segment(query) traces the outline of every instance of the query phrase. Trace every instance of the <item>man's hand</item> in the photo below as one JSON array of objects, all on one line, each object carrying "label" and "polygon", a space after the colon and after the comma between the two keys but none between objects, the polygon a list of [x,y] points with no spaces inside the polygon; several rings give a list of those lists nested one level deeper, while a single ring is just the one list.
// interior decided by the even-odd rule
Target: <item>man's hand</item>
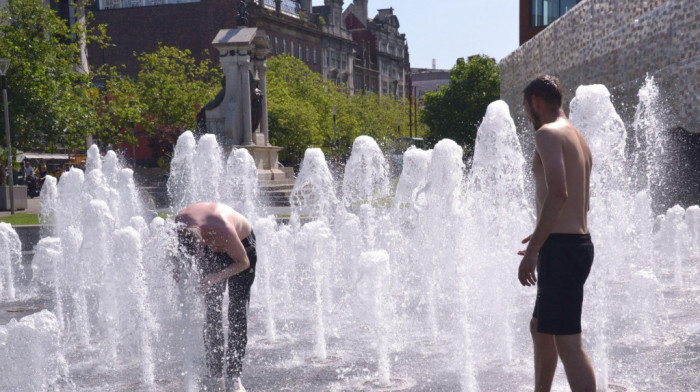
[{"label": "man's hand", "polygon": [[[537,280],[535,273],[537,265],[537,254],[528,253],[523,250],[518,251],[518,255],[523,256],[519,268],[518,274],[518,278],[520,282],[523,286],[531,286],[535,285]],[[532,236],[531,235],[522,240],[522,244],[529,242]]]},{"label": "man's hand", "polygon": [[199,290],[202,294],[206,294],[212,287],[220,281],[220,280],[216,273],[210,273],[212,274],[208,274],[202,279]]},{"label": "man's hand", "polygon": [[518,273],[518,278],[523,286],[532,286],[536,284],[537,279],[535,274],[537,263],[537,255],[536,255],[526,253],[521,261]]}]

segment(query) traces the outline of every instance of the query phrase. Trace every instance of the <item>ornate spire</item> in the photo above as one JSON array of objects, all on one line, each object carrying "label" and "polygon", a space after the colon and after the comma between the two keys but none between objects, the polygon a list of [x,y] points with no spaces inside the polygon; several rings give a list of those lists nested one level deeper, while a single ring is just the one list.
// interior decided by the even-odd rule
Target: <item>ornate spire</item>
[{"label": "ornate spire", "polygon": [[248,17],[247,4],[247,0],[240,0],[238,10],[237,26],[240,28],[241,27],[248,27],[249,22]]}]

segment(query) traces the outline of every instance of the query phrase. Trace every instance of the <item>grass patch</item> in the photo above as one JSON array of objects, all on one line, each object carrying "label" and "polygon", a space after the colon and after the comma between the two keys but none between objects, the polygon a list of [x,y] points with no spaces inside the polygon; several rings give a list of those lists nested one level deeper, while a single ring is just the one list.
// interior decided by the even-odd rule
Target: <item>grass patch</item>
[{"label": "grass patch", "polygon": [[0,216],[0,221],[8,223],[13,226],[34,225],[39,225],[39,214],[23,213],[15,213],[17,214],[1,217]]},{"label": "grass patch", "polygon": [[159,211],[161,212],[157,212],[158,217],[162,218],[162,219],[166,220],[171,217],[175,217],[176,213],[167,211]]}]

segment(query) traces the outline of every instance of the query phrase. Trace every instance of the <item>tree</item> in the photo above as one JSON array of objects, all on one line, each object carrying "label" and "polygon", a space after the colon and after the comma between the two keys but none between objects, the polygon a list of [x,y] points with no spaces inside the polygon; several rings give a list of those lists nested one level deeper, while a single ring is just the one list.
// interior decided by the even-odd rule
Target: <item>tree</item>
[{"label": "tree", "polygon": [[214,98],[221,87],[222,73],[218,67],[213,67],[208,55],[198,64],[188,49],[182,50],[175,47],[160,46],[154,53],[143,53],[138,56],[140,68],[137,78],[137,83],[141,100],[147,108],[145,115],[140,125],[144,126],[151,135],[172,130],[182,131],[196,129],[196,116],[202,106]]},{"label": "tree", "polygon": [[[279,55],[268,60],[268,70],[267,77],[270,138],[272,143],[285,148],[280,154],[280,160],[289,165],[299,165],[306,149],[312,147],[319,147],[323,149],[327,157],[340,159],[347,156],[356,137],[364,134],[372,136],[381,144],[386,144],[399,136],[408,136],[409,111],[407,102],[386,95],[380,96],[373,93],[357,93],[350,96],[345,86],[322,80],[321,75],[312,71],[302,61],[287,55]],[[335,113],[335,136],[333,119]],[[398,131],[399,127],[403,130],[401,135]]]},{"label": "tree", "polygon": [[292,56],[284,55],[279,55],[268,60],[267,84],[268,98],[268,112],[270,139],[272,144],[284,147],[280,154],[280,159],[290,165],[296,165],[300,163],[307,147],[321,147],[326,137],[324,130],[328,127],[327,121],[331,110],[331,102],[329,92],[333,92],[333,86],[322,80],[321,75],[312,71],[301,61]]},{"label": "tree", "polygon": [[428,140],[432,143],[444,138],[450,138],[465,148],[465,152],[469,154],[473,151],[477,129],[485,114],[488,105],[500,97],[500,79],[498,67],[494,59],[483,55],[471,56],[467,62],[460,58],[450,72],[450,81],[448,85],[435,92],[427,92],[424,97],[424,107],[421,113],[421,121],[429,127]]},{"label": "tree", "polygon": [[134,130],[143,130],[155,145],[169,148],[184,130],[196,130],[196,117],[201,107],[214,98],[221,86],[222,74],[218,68],[214,68],[208,58],[198,63],[189,51],[167,46],[159,46],[155,52],[138,54],[140,69],[136,78],[121,74],[115,67],[99,70],[100,78],[104,80],[104,86],[95,107],[100,119],[100,125],[95,135],[101,143],[119,146],[125,143],[133,144],[138,142],[134,136]]},{"label": "tree", "polygon": [[10,118],[12,134],[12,144],[13,148],[53,150],[58,147],[76,147],[84,144],[86,138],[97,123],[92,104],[97,95],[87,74],[76,70],[81,62],[81,43],[72,37],[83,37],[87,40],[104,41],[104,30],[87,31],[84,25],[77,23],[70,26],[40,0],[11,0],[0,11],[0,57],[11,58],[11,65],[7,73]]}]

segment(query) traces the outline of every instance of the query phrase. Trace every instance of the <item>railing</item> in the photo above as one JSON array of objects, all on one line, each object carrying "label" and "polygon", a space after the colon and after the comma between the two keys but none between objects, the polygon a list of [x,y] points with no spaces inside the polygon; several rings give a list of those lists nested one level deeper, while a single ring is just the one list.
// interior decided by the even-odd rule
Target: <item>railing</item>
[{"label": "railing", "polygon": [[301,6],[299,2],[294,0],[282,0],[281,5],[281,12],[293,16],[298,17]]}]

